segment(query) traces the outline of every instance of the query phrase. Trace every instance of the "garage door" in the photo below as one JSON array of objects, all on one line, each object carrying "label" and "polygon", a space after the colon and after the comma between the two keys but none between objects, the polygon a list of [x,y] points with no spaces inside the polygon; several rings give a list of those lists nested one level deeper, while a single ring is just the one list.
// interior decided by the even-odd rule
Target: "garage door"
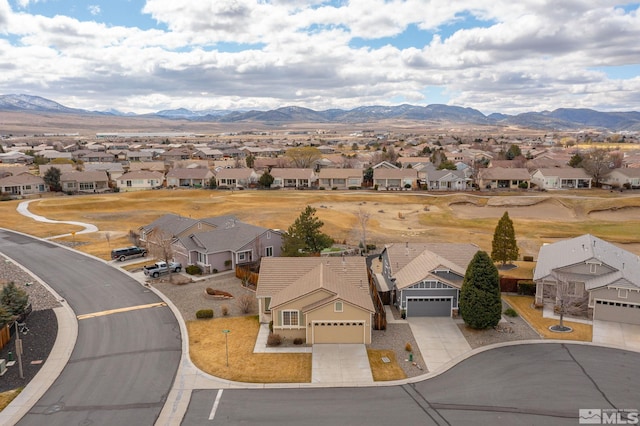
[{"label": "garage door", "polygon": [[407,317],[428,316],[443,316],[450,317],[452,309],[452,297],[432,297],[428,298],[409,298],[407,301]]},{"label": "garage door", "polygon": [[338,343],[365,343],[365,325],[364,321],[343,321],[321,322],[313,322],[313,332],[312,339],[314,344],[325,343],[333,344]]},{"label": "garage door", "polygon": [[640,324],[640,305],[627,303],[616,302],[596,299],[595,302],[594,319],[601,320],[633,324]]}]

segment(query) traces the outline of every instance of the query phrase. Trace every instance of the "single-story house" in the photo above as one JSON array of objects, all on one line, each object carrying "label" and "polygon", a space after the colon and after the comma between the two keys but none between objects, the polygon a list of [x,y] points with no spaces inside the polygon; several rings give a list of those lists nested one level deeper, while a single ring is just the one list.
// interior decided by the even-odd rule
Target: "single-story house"
[{"label": "single-story house", "polygon": [[34,160],[34,157],[21,152],[13,151],[12,152],[0,153],[0,163],[11,164],[32,164]]},{"label": "single-story house", "polygon": [[[23,173],[27,173],[31,170],[27,165],[11,164],[6,164],[0,163],[0,178],[4,178],[4,177],[17,175]],[[44,176],[41,173],[40,176]]]},{"label": "single-story house", "polygon": [[308,188],[315,184],[317,178],[313,170],[309,168],[273,168],[270,173],[274,178],[273,184],[270,186],[273,188]]},{"label": "single-story house", "polygon": [[531,176],[527,168],[507,168],[494,167],[490,168],[482,168],[478,170],[477,182],[480,189],[517,189],[522,187],[529,188],[531,181]]},{"label": "single-story house", "polygon": [[131,171],[124,174],[115,182],[120,191],[130,191],[154,189],[162,186],[164,181],[164,174],[152,171]]},{"label": "single-story house", "polygon": [[611,171],[604,179],[604,183],[616,187],[621,188],[626,187],[634,189],[640,188],[640,168],[616,168]]},{"label": "single-story house", "polygon": [[169,171],[166,176],[167,184],[168,187],[195,187],[199,188],[208,187],[210,181],[214,176],[213,172],[207,168],[176,168]]},{"label": "single-story house", "polygon": [[345,257],[341,258],[329,257],[262,258],[256,296],[258,300],[260,321],[264,323],[273,321],[273,332],[287,339],[301,338],[309,344],[334,343],[371,343],[372,318],[375,311],[369,290],[366,260],[362,257]]},{"label": "single-story house", "polygon": [[222,168],[216,174],[216,179],[218,187],[223,188],[247,188],[256,184],[259,178],[258,174],[251,168]]},{"label": "single-story house", "polygon": [[403,244],[390,244],[385,247],[380,255],[379,260],[382,264],[381,271],[372,275],[382,298],[385,291],[391,292],[388,299],[409,317],[422,316],[442,316],[449,317],[457,315],[459,294],[467,267],[473,257],[480,248],[474,244],[460,243],[407,243]]},{"label": "single-story house", "polygon": [[363,180],[363,169],[348,169],[326,168],[321,168],[318,175],[319,179],[319,187],[329,189],[337,188],[338,189],[361,188]]},{"label": "single-story house", "polygon": [[[437,191],[463,191],[468,189],[468,185],[471,180],[467,175],[466,170],[448,170],[446,169],[438,170],[430,166],[424,174],[423,182],[426,185],[428,190]],[[423,171],[418,173],[423,174]]]},{"label": "single-story house", "polygon": [[534,171],[531,178],[531,182],[541,189],[567,189],[582,188],[586,189],[591,188],[592,182],[592,177],[582,168],[563,167],[561,168],[552,168],[538,169]]},{"label": "single-story house", "polygon": [[223,152],[217,149],[207,148],[200,148],[193,153],[193,157],[196,158],[208,160],[215,160],[222,159],[224,155]]},{"label": "single-story house", "polygon": [[84,171],[103,171],[107,173],[107,175],[111,181],[115,181],[119,179],[125,172],[123,165],[120,163],[84,163],[83,166]]},{"label": "single-story house", "polygon": [[61,191],[79,193],[89,193],[104,192],[110,190],[109,183],[109,179],[105,171],[83,171],[85,172],[74,171],[75,172],[62,173],[60,177]]},{"label": "single-story house", "polygon": [[373,170],[373,180],[374,186],[379,190],[397,190],[412,189],[416,187],[418,178],[418,171],[412,168],[393,169],[391,168],[380,167]]},{"label": "single-story house", "polygon": [[168,214],[145,226],[140,228],[140,240],[152,251],[151,245],[157,243],[153,232],[160,232],[161,239],[170,241],[173,260],[180,262],[184,265],[199,265],[205,273],[234,269],[238,265],[255,263],[264,257],[280,256],[283,237],[282,232],[249,224],[239,221],[235,217],[230,215],[200,219],[194,219]]},{"label": "single-story house", "polygon": [[29,173],[22,173],[12,176],[8,176],[0,179],[0,193],[16,196],[20,196],[44,193],[48,191],[48,187],[45,183],[42,177],[33,175]]},{"label": "single-story house", "polygon": [[562,303],[565,307],[574,308],[570,313],[575,316],[585,316],[592,319],[634,324],[640,324],[640,262],[638,256],[615,245],[589,234],[545,245],[540,248],[533,278],[536,284],[536,305],[548,303],[558,306]]}]

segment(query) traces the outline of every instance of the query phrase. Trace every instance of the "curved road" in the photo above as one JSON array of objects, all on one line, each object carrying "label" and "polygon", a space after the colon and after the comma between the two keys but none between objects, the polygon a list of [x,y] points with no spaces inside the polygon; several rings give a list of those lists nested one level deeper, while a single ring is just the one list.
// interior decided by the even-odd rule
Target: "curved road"
[{"label": "curved road", "polygon": [[182,345],[179,324],[172,312],[159,297],[132,278],[99,260],[83,255],[54,244],[10,231],[0,229],[0,251],[28,269],[55,290],[70,306],[78,317],[78,338],[68,363],[50,388],[31,410],[20,420],[19,425],[153,425],[158,417],[173,383],[181,357]]}]

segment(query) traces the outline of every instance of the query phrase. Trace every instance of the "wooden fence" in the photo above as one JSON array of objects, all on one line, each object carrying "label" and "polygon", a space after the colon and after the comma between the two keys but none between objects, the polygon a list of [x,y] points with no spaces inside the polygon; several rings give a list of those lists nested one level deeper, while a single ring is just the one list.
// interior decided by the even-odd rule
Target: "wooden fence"
[{"label": "wooden fence", "polygon": [[236,277],[247,283],[252,285],[256,288],[258,282],[259,274],[250,270],[248,267],[237,265],[235,272]]},{"label": "wooden fence", "polygon": [[10,331],[10,325],[6,325],[0,329],[0,349],[4,348],[11,338]]},{"label": "wooden fence", "polygon": [[368,270],[368,277],[370,294],[375,308],[375,312],[373,322],[373,326],[374,330],[385,330],[387,325],[385,308],[383,303],[377,290],[373,277],[370,270]]}]

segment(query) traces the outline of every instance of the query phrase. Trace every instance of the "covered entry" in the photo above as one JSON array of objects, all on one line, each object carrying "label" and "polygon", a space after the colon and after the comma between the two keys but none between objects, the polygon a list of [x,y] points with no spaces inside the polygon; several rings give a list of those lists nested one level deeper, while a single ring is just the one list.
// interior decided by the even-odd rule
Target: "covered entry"
[{"label": "covered entry", "polygon": [[596,299],[593,319],[598,320],[611,321],[632,324],[636,324],[640,325],[640,305],[636,304],[610,301]]},{"label": "covered entry", "polygon": [[312,336],[311,343],[316,344],[327,343],[331,344],[340,343],[353,343],[355,344],[366,343],[366,325],[365,321],[314,321],[312,324]]},{"label": "covered entry", "polygon": [[453,302],[453,297],[412,297],[407,299],[407,317],[426,316],[443,316],[450,317],[452,312]]}]

